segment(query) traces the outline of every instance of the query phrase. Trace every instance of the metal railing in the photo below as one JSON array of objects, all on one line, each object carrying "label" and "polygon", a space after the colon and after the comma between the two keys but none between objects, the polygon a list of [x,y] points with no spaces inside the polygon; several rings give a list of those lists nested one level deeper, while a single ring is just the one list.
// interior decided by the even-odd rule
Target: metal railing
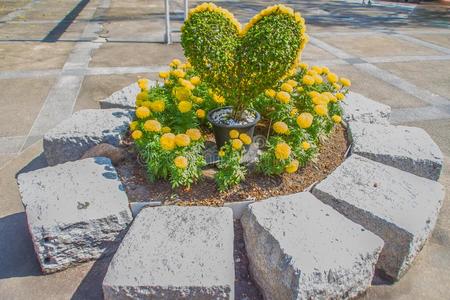
[{"label": "metal railing", "polygon": [[[172,32],[170,22],[170,0],[165,0],[165,42],[168,44],[172,44],[172,39],[171,34]],[[189,2],[188,0],[184,0],[184,19],[186,20],[188,15],[189,7]]]}]

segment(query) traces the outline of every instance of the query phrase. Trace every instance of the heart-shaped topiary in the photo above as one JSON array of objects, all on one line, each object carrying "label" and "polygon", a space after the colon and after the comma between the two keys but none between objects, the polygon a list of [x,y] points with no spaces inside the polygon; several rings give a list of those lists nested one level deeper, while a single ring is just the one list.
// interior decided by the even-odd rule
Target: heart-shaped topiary
[{"label": "heart-shaped topiary", "polygon": [[249,102],[265,90],[273,86],[288,73],[294,69],[308,38],[305,32],[305,23],[300,14],[285,6],[279,5],[268,7],[252,18],[248,24],[242,29],[239,23],[230,12],[209,3],[204,3],[190,11],[189,17],[183,26],[181,41],[185,55],[205,82],[226,98],[228,104],[233,105],[235,110],[241,111],[247,107]]}]

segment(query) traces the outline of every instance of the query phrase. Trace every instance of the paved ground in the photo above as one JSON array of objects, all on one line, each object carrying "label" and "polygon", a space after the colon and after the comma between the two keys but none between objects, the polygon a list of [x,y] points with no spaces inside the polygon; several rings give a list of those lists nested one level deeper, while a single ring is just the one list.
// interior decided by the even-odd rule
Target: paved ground
[{"label": "paved ground", "polygon": [[[15,181],[15,174],[23,168],[31,168],[40,162],[42,149],[41,137],[50,128],[79,109],[99,107],[97,101],[135,80],[139,74],[156,79],[156,73],[174,57],[182,58],[182,50],[178,43],[168,46],[159,43],[163,38],[163,1],[147,0],[2,0],[0,4],[0,235],[0,299],[101,299],[100,283],[108,261],[102,260],[48,276],[41,276],[33,251]],[[340,74],[352,78],[353,90],[393,107],[393,122],[421,127],[429,132],[444,152],[446,164],[441,180],[446,187],[450,185],[450,9],[436,4],[399,4],[375,1],[373,7],[364,6],[358,1],[322,1],[285,1],[303,13],[307,21],[311,42],[304,51],[303,59],[312,64],[323,64]],[[435,232],[409,272],[401,281],[393,285],[378,285],[370,289],[365,299],[448,299],[450,292],[450,201],[448,194]],[[231,10],[243,23],[271,1],[230,1],[216,1]],[[181,25],[181,2],[173,8],[178,13],[172,25],[176,28]]]}]

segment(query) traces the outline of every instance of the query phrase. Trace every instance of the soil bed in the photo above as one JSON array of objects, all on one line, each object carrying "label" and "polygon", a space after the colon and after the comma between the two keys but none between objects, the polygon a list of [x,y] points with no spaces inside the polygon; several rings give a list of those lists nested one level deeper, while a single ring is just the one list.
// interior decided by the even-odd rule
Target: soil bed
[{"label": "soil bed", "polygon": [[341,126],[336,126],[332,134],[320,148],[318,156],[295,174],[287,174],[271,177],[253,172],[247,174],[245,181],[222,194],[217,191],[213,176],[215,172],[214,168],[204,170],[205,178],[188,189],[172,189],[169,183],[164,181],[148,182],[146,172],[145,165],[140,163],[132,145],[128,146],[127,158],[116,167],[120,177],[125,186],[130,202],[149,201],[160,201],[165,204],[190,205],[200,205],[221,206],[225,202],[232,202],[248,200],[262,200],[273,196],[290,194],[303,191],[314,183],[323,179],[342,163],[348,147],[346,129]]}]

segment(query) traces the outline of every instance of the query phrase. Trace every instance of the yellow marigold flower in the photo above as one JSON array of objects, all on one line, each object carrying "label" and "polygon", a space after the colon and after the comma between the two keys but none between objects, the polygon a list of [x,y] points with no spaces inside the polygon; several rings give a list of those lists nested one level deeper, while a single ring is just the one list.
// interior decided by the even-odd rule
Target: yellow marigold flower
[{"label": "yellow marigold flower", "polygon": [[340,78],[340,82],[341,82],[343,86],[350,87],[351,85],[351,81],[347,78],[342,77]]},{"label": "yellow marigold flower", "polygon": [[274,98],[276,94],[276,91],[272,89],[267,89],[266,91],[265,89],[265,94],[267,97]]},{"label": "yellow marigold flower", "polygon": [[151,104],[151,101],[142,101],[140,106],[144,106],[145,107],[150,108]]},{"label": "yellow marigold flower", "polygon": [[166,71],[163,71],[159,72],[159,77],[165,79],[167,79],[169,77],[170,73]]},{"label": "yellow marigold flower", "polygon": [[204,110],[202,109],[198,109],[196,112],[196,116],[201,119],[205,118],[206,114]]},{"label": "yellow marigold flower", "polygon": [[342,119],[339,115],[333,115],[332,118],[333,122],[337,123],[341,123]]},{"label": "yellow marigold flower", "polygon": [[186,131],[186,133],[190,138],[191,140],[195,141],[199,140],[202,136],[200,130],[195,128],[191,128]]},{"label": "yellow marigold flower", "polygon": [[339,78],[338,77],[335,73],[330,72],[330,73],[327,74],[327,80],[331,83],[335,83],[337,82]]},{"label": "yellow marigold flower", "polygon": [[161,128],[161,131],[164,133],[170,133],[171,132],[171,128],[167,126],[165,126]]},{"label": "yellow marigold flower", "polygon": [[286,104],[289,103],[291,97],[290,94],[284,91],[281,91],[276,94],[276,99],[282,103]]},{"label": "yellow marigold flower", "polygon": [[329,99],[326,95],[322,94],[320,94],[318,95],[314,97],[313,96],[312,102],[317,105],[321,104],[325,105],[329,103],[330,100]]},{"label": "yellow marigold flower", "polygon": [[222,150],[221,149],[218,153],[219,158],[220,157],[224,157],[225,156],[225,152]]},{"label": "yellow marigold flower", "polygon": [[311,146],[309,142],[305,141],[304,140],[301,144],[302,149],[306,151],[309,149],[310,149]]},{"label": "yellow marigold flower", "polygon": [[178,80],[180,84],[181,85],[186,88],[190,90],[196,89],[195,88],[195,86],[188,80],[182,78],[178,78],[180,79]]},{"label": "yellow marigold flower", "polygon": [[299,162],[298,160],[293,160],[285,167],[285,171],[288,173],[294,173],[298,170]]},{"label": "yellow marigold flower", "polygon": [[310,69],[314,70],[317,74],[322,74],[323,70],[322,67],[318,66],[314,66]]},{"label": "yellow marigold flower", "polygon": [[324,66],[322,68],[322,74],[328,74],[330,71],[328,67]]},{"label": "yellow marigold flower", "polygon": [[329,103],[330,100],[331,101],[334,96],[331,92],[323,92],[322,95],[326,97],[327,97]]},{"label": "yellow marigold flower", "polygon": [[176,69],[172,71],[172,74],[177,77],[180,78],[181,78],[185,77],[186,73],[182,70],[180,69]]},{"label": "yellow marigold flower", "polygon": [[312,69],[311,69],[309,70],[308,70],[306,74],[311,76],[318,75],[316,71]]},{"label": "yellow marigold flower", "polygon": [[171,67],[176,67],[180,65],[181,65],[181,61],[178,59],[173,59],[170,64]]},{"label": "yellow marigold flower", "polygon": [[314,77],[309,75],[304,75],[302,79],[302,83],[309,86],[314,84],[315,82],[315,81]]},{"label": "yellow marigold flower", "polygon": [[230,131],[229,130],[229,134],[230,138],[235,139],[237,139],[237,137],[238,139],[240,132],[234,129]]},{"label": "yellow marigold flower", "polygon": [[345,95],[341,93],[336,93],[335,95],[337,99],[337,100],[341,101],[341,100],[345,99]]},{"label": "yellow marigold flower", "polygon": [[182,101],[178,104],[178,108],[180,112],[185,113],[189,112],[192,108],[192,103],[188,101]]},{"label": "yellow marigold flower", "polygon": [[138,124],[138,122],[136,121],[134,121],[130,123],[129,126],[130,130],[133,131],[137,128]]},{"label": "yellow marigold flower", "polygon": [[308,69],[309,65],[307,63],[301,62],[299,65],[300,68],[304,69]]},{"label": "yellow marigold flower", "polygon": [[189,145],[190,143],[190,137],[186,134],[177,134],[175,137],[175,142],[177,146],[181,147],[185,147]]},{"label": "yellow marigold flower", "polygon": [[148,91],[141,91],[143,92],[139,92],[136,97],[136,101],[145,101],[149,100],[149,98]]},{"label": "yellow marigold flower", "polygon": [[318,75],[314,75],[313,78],[314,78],[314,82],[317,84],[321,84],[323,81],[323,80],[322,76]]},{"label": "yellow marigold flower", "polygon": [[160,138],[160,145],[163,150],[170,151],[174,149],[176,145],[175,140],[175,135],[172,133],[164,133]]},{"label": "yellow marigold flower", "polygon": [[157,100],[150,103],[150,109],[155,112],[163,112],[165,109],[165,102],[162,100]]},{"label": "yellow marigold flower", "polygon": [[134,140],[137,140],[141,138],[143,134],[142,131],[138,130],[134,130],[131,135]]},{"label": "yellow marigold flower", "polygon": [[290,112],[290,116],[292,117],[296,115],[297,115],[298,111],[298,109],[297,108],[293,108]]},{"label": "yellow marigold flower", "polygon": [[203,103],[204,99],[203,101],[203,98],[195,96],[192,96],[191,98],[196,104],[200,104]]},{"label": "yellow marigold flower", "polygon": [[187,101],[190,97],[192,94],[190,90],[184,87],[177,87],[173,89],[173,93],[174,95],[178,101]]},{"label": "yellow marigold flower", "polygon": [[316,91],[311,91],[307,94],[312,98],[316,97],[320,95],[321,94]]},{"label": "yellow marigold flower", "polygon": [[334,89],[339,90],[341,89],[341,86],[338,84],[337,83],[333,83],[333,85]]},{"label": "yellow marigold flower", "polygon": [[183,156],[178,156],[174,159],[174,163],[176,167],[182,169],[186,169],[188,167],[188,163],[189,163],[187,158]]},{"label": "yellow marigold flower", "polygon": [[275,148],[275,155],[277,159],[282,160],[288,159],[291,153],[291,149],[290,147],[287,143],[281,142],[283,143],[278,143]]},{"label": "yellow marigold flower", "polygon": [[320,116],[324,116],[328,114],[328,109],[326,105],[321,104],[314,106],[314,111]]},{"label": "yellow marigold flower", "polygon": [[165,81],[164,79],[164,83],[165,85],[169,85],[173,84],[172,80],[166,79]]},{"label": "yellow marigold flower", "polygon": [[148,90],[149,88],[149,80],[145,78],[140,78],[142,79],[138,79],[138,85],[141,89],[142,90]]},{"label": "yellow marigold flower", "polygon": [[243,144],[243,142],[239,139],[233,139],[231,143],[233,149],[236,150],[240,150],[242,148]]},{"label": "yellow marigold flower", "polygon": [[288,128],[287,124],[281,121],[278,121],[274,123],[273,126],[274,131],[279,134],[287,134],[289,132],[289,128]]},{"label": "yellow marigold flower", "polygon": [[156,120],[149,120],[144,123],[144,129],[148,132],[157,132],[161,131],[161,124]]},{"label": "yellow marigold flower", "polygon": [[224,104],[225,102],[225,98],[222,96],[215,94],[213,94],[213,99],[216,103],[220,104]]},{"label": "yellow marigold flower", "polygon": [[293,90],[293,86],[291,86],[291,85],[287,83],[283,83],[281,86],[281,90],[286,92],[291,93]]},{"label": "yellow marigold flower", "polygon": [[201,80],[199,76],[195,76],[191,78],[190,81],[191,83],[195,85],[199,85],[201,82]]},{"label": "yellow marigold flower", "polygon": [[305,89],[301,86],[298,86],[297,89],[298,92],[303,92],[304,90]]},{"label": "yellow marigold flower", "polygon": [[298,85],[297,81],[291,79],[286,82],[286,83],[293,87],[296,87]]},{"label": "yellow marigold flower", "polygon": [[308,128],[312,125],[313,119],[313,115],[307,112],[303,112],[305,113],[302,113],[298,116],[296,121],[299,126],[299,127],[304,129]]},{"label": "yellow marigold flower", "polygon": [[141,106],[137,108],[135,113],[137,118],[142,119],[146,118],[150,116],[150,109],[146,107],[142,106]]},{"label": "yellow marigold flower", "polygon": [[245,133],[242,133],[239,135],[239,139],[246,145],[250,145],[252,143],[252,139],[249,135]]}]

